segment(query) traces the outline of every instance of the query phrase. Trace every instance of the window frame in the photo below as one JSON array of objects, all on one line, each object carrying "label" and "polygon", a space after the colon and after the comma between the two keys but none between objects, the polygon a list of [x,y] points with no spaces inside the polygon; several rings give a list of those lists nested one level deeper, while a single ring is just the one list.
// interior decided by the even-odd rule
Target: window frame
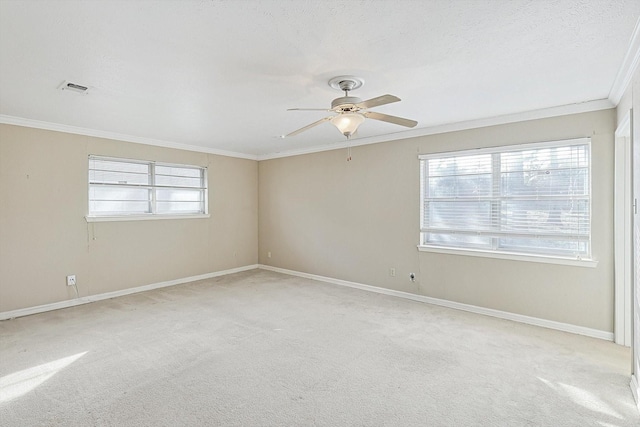
[{"label": "window frame", "polygon": [[[135,221],[140,220],[183,219],[209,218],[208,181],[208,168],[204,166],[174,163],[96,155],[88,155],[87,182],[87,214],[85,218],[87,222]],[[148,189],[150,193],[149,200],[149,212],[141,213],[109,213],[103,214],[90,212],[91,196],[91,189],[98,187],[117,187],[121,184],[107,184],[90,181],[90,160],[99,160],[133,164],[148,165],[148,184],[122,184],[122,187]],[[157,191],[168,189],[194,189],[202,192],[202,197],[200,201],[202,208],[201,212],[181,213],[172,213],[158,212],[157,203]],[[156,185],[156,166],[195,169],[200,171],[201,186],[197,187]]]},{"label": "window frame", "polygon": [[[423,154],[418,155],[420,175],[420,217],[419,222],[420,228],[418,250],[422,252],[432,252],[448,254],[494,258],[569,265],[593,267],[597,266],[597,261],[592,258],[593,251],[592,244],[593,231],[592,214],[593,199],[592,182],[592,162],[591,137],[571,139],[497,146],[491,147]],[[558,253],[546,253],[511,250],[503,248],[496,244],[495,239],[491,247],[440,245],[436,243],[424,243],[424,234],[428,232],[429,228],[425,226],[425,196],[428,174],[425,165],[430,159],[438,159],[450,157],[462,157],[472,155],[496,154],[549,148],[567,147],[586,144],[588,152],[588,184],[589,235],[587,241],[587,254],[573,257]],[[492,223],[499,222],[500,208],[493,203],[504,196],[500,193],[496,194],[492,191],[491,200],[490,218]],[[491,177],[493,190],[500,187],[501,172],[500,165],[492,160],[491,165]],[[500,230],[497,234],[505,233]],[[477,235],[484,234],[478,231]]]}]

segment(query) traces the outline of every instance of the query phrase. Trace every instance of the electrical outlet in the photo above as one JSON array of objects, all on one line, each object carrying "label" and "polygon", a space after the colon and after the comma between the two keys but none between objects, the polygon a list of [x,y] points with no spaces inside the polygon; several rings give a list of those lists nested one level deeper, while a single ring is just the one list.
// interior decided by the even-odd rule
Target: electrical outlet
[{"label": "electrical outlet", "polygon": [[396,275],[396,269],[394,268],[389,268],[389,276],[391,277],[395,277]]},{"label": "electrical outlet", "polygon": [[272,258],[270,257],[272,256],[270,251],[269,250],[267,254],[268,258]]},{"label": "electrical outlet", "polygon": [[69,275],[66,277],[67,281],[67,286],[75,286],[76,284],[76,275]]}]

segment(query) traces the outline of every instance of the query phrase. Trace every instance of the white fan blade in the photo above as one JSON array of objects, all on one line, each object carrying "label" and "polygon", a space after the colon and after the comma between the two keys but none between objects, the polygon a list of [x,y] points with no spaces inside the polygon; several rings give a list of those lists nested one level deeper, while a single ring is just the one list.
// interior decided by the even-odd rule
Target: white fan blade
[{"label": "white fan blade", "polygon": [[396,102],[401,101],[401,99],[397,97],[392,95],[387,94],[381,96],[360,102],[356,106],[361,108],[366,109],[378,106]]},{"label": "white fan blade", "polygon": [[299,134],[324,122],[331,120],[334,116],[328,116],[297,130],[285,135],[285,137],[291,137]]},{"label": "white fan blade", "polygon": [[334,110],[323,108],[289,108],[291,109],[287,109],[287,111],[332,111]]},{"label": "white fan blade", "polygon": [[371,119],[383,121],[411,128],[417,126],[417,121],[412,120],[380,113],[367,111],[368,112],[361,112],[364,116]]}]

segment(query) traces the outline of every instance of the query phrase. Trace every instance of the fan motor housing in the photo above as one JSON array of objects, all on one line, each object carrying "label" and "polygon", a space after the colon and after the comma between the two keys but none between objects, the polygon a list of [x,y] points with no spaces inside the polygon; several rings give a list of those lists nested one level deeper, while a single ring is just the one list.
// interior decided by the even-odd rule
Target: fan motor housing
[{"label": "fan motor housing", "polygon": [[331,105],[331,109],[335,109],[339,107],[340,110],[345,111],[353,111],[358,109],[355,104],[361,103],[363,101],[357,97],[346,96],[344,97],[337,98],[333,100]]}]

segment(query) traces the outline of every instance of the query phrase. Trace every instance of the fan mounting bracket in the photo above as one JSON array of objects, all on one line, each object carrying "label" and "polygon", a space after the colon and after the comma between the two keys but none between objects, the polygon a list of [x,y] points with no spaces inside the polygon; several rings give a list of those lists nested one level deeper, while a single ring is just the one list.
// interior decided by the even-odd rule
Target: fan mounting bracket
[{"label": "fan mounting bracket", "polygon": [[328,84],[333,88],[338,90],[347,92],[353,90],[360,88],[364,85],[364,79],[355,76],[347,75],[342,76],[337,76],[329,80]]}]

